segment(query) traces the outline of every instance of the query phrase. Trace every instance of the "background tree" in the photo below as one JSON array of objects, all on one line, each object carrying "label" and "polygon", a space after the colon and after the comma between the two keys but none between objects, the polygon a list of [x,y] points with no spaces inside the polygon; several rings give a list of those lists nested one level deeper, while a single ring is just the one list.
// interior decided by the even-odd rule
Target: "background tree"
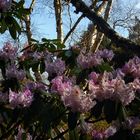
[{"label": "background tree", "polygon": [[136,16],[135,18],[135,22],[133,26],[131,28],[130,26],[129,34],[129,38],[138,44],[140,44],[140,21]]}]

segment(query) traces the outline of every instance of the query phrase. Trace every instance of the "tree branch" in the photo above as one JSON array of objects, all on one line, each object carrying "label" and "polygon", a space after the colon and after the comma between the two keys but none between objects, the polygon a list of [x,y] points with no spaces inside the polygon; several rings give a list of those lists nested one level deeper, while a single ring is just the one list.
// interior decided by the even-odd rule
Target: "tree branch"
[{"label": "tree branch", "polygon": [[83,13],[78,19],[70,30],[65,37],[63,41],[64,44],[66,42],[68,38],[75,29],[80,22],[83,18],[83,16],[84,18]]},{"label": "tree branch", "polygon": [[138,45],[130,40],[123,37],[119,35],[118,34],[117,32],[113,30],[110,26],[103,18],[99,16],[93,11],[81,0],[72,0],[69,2],[71,2],[74,7],[75,5],[76,10],[75,12],[77,13],[82,12],[86,18],[87,17],[90,20],[94,22],[97,26],[98,30],[101,30],[99,31],[103,33],[110,39],[111,39],[113,43],[115,43],[117,47],[121,47],[126,49],[127,50],[131,50],[133,52],[138,54],[139,56],[140,54],[140,45]]}]

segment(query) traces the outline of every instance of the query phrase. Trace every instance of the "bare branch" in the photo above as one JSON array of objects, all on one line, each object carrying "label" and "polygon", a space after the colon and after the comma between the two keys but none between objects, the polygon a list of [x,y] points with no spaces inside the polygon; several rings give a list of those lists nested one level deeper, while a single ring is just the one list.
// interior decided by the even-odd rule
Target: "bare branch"
[{"label": "bare branch", "polygon": [[71,34],[75,29],[80,22],[83,18],[85,16],[81,15],[77,20],[69,32],[68,32],[63,41],[63,43],[65,43]]}]

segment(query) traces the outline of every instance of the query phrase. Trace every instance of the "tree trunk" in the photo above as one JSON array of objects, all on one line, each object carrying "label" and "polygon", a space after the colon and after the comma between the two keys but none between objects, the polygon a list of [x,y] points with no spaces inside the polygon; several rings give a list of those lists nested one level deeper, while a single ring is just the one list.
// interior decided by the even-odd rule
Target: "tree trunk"
[{"label": "tree trunk", "polygon": [[[84,33],[82,37],[81,43],[83,47],[85,47],[87,51],[91,50],[91,48],[95,42],[95,41],[97,37],[97,26],[93,23],[92,23],[88,25],[88,29],[87,32]],[[106,2],[102,2],[102,4],[100,4],[97,8],[96,6],[97,4],[97,0],[95,1],[93,1],[92,7],[97,14],[97,15],[101,15],[104,10]]]},{"label": "tree trunk", "polygon": [[[31,38],[32,40],[32,36],[31,25],[31,19],[30,15],[25,15],[24,20],[25,24],[26,32],[28,43],[28,45],[31,45],[32,43]],[[36,0],[32,0],[29,8],[30,14],[32,13],[34,5],[35,5]]]},{"label": "tree trunk", "polygon": [[[92,47],[91,46],[91,51],[94,52],[96,52],[98,49],[104,37],[104,34],[100,32],[98,32],[94,43]],[[104,16],[104,20],[107,21],[109,16],[110,11],[111,11],[113,0],[109,0],[106,8]]]},{"label": "tree trunk", "polygon": [[31,31],[31,24],[30,15],[26,15],[24,21],[25,21],[26,31],[27,38],[28,42],[28,45],[31,45],[32,32]]},{"label": "tree trunk", "polygon": [[59,39],[62,43],[63,39],[63,33],[62,20],[62,11],[61,0],[54,0],[55,15],[56,22],[56,25],[57,39]]},{"label": "tree trunk", "polygon": [[[93,25],[91,32],[90,30],[91,34],[91,35],[89,39],[90,39],[89,44],[89,50],[91,50],[96,41],[98,34],[97,27],[93,22],[92,27]],[[104,10],[106,2],[104,1],[97,10],[96,12],[98,16],[99,15],[100,16]]]}]

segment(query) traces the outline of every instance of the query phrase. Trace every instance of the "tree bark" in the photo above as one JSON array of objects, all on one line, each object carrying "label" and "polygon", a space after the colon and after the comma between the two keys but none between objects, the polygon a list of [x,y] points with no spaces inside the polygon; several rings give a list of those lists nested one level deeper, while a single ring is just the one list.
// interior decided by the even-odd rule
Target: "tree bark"
[{"label": "tree bark", "polygon": [[31,25],[30,15],[26,15],[24,20],[26,28],[26,32],[28,43],[28,45],[31,45],[32,44],[31,39],[32,38]]},{"label": "tree bark", "polygon": [[135,53],[139,55],[140,55],[140,45],[138,45],[130,40],[123,37],[119,35],[118,34],[117,32],[113,30],[110,26],[103,18],[99,16],[93,11],[81,0],[73,0],[69,1],[71,2],[74,7],[75,5],[76,10],[75,13],[77,13],[82,12],[85,16],[86,17],[90,20],[97,25],[98,30],[103,33],[110,39],[111,39],[113,43],[115,43],[117,47],[121,47],[127,50],[130,50]]},{"label": "tree bark", "polygon": [[[91,33],[91,35],[89,39],[89,50],[93,50],[92,49],[96,42],[97,44],[97,41],[96,41],[98,38],[98,34],[97,27],[93,22],[92,26],[92,30],[90,31]],[[100,16],[104,10],[106,2],[104,0],[103,2],[98,8],[96,11],[96,14]],[[94,7],[96,6],[97,2],[97,0],[95,4],[94,2]],[[96,8],[94,8],[94,9],[95,9]]]},{"label": "tree bark", "polygon": [[[31,38],[32,40],[32,36],[31,25],[31,19],[30,15],[25,15],[24,20],[25,24],[26,32],[28,43],[28,45],[31,45],[32,43]],[[32,13],[33,9],[34,6],[36,1],[34,0],[32,0],[32,1],[29,8],[30,14]]]},{"label": "tree bark", "polygon": [[[91,46],[91,50],[92,52],[96,52],[98,49],[104,37],[104,33],[98,32],[96,39],[92,47]],[[110,13],[113,1],[114,0],[108,0],[108,2],[105,12],[104,16],[104,20],[107,21],[109,16],[109,12]]]},{"label": "tree bark", "polygon": [[55,15],[56,22],[56,25],[57,39],[59,39],[62,43],[63,39],[63,34],[62,21],[62,11],[61,0],[54,0]]},{"label": "tree bark", "polygon": [[[82,35],[81,40],[82,41],[80,41],[82,46],[87,50],[85,51],[90,51],[91,49],[91,48],[95,42],[97,35],[98,31],[97,30],[97,25],[93,24],[95,23],[90,23],[88,26],[88,28],[86,32]],[[97,0],[95,1],[93,1],[92,5],[90,7],[99,15],[101,15],[105,7],[106,2],[102,2],[97,8],[96,4],[97,6]]]}]

